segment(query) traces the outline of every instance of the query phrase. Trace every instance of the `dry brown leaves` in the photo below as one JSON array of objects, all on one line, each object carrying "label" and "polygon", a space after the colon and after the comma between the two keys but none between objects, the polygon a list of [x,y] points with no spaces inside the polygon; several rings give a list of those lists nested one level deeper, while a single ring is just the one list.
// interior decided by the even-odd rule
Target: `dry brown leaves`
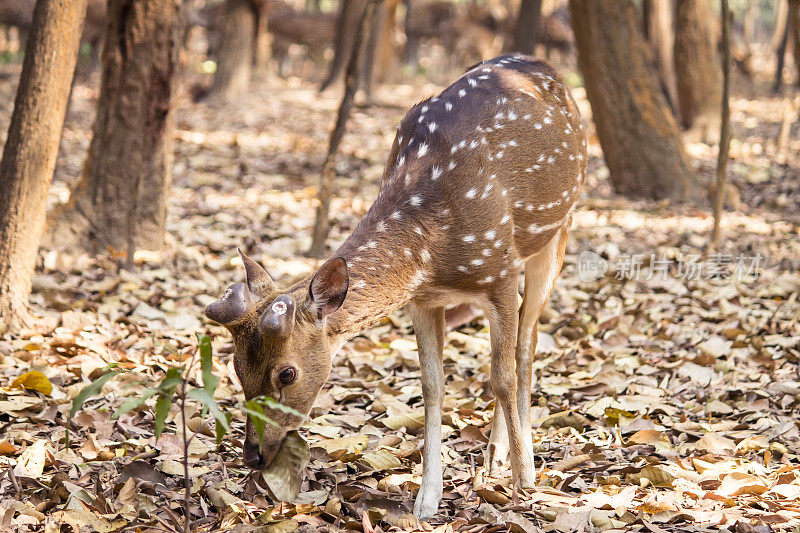
[{"label": "dry brown leaves", "polygon": [[[617,279],[614,272],[629,254],[680,259],[700,252],[711,224],[704,206],[679,208],[632,202],[609,196],[596,140],[592,141],[591,177],[568,249],[565,270],[542,320],[532,408],[538,487],[515,494],[505,473],[492,479],[482,466],[494,401],[488,385],[488,333],[482,319],[448,334],[445,351],[444,462],[445,492],[440,514],[429,524],[418,524],[409,511],[420,479],[423,414],[416,348],[408,319],[399,312],[345,346],[302,434],[310,445],[310,462],[299,498],[292,504],[272,502],[266,487],[247,472],[239,460],[244,417],[236,413],[233,434],[218,448],[198,408],[187,413],[189,429],[200,433],[190,449],[194,521],[197,530],[228,530],[247,523],[275,533],[314,529],[476,531],[762,531],[794,529],[800,522],[800,434],[797,423],[800,398],[797,215],[753,191],[762,175],[765,188],[796,190],[796,164],[783,166],[770,160],[779,119],[769,113],[774,100],[735,100],[734,183],[741,186],[746,210],[726,218],[724,254],[764,255],[763,272],[741,279],[683,279],[675,269],[664,279]],[[113,258],[57,249],[43,250],[32,301],[51,327],[0,340],[0,530],[54,530],[61,523],[98,531],[176,527],[182,510],[180,414],[173,406],[163,438],[154,443],[150,409],[139,409],[114,422],[110,413],[143,380],[158,380],[167,367],[188,359],[195,350],[194,332],[203,329],[214,336],[217,372],[222,378],[215,398],[231,407],[242,393],[232,370],[228,336],[202,319],[201,308],[243,273],[234,252],[237,245],[264,262],[275,278],[286,283],[313,270],[315,263],[298,257],[308,246],[313,214],[314,185],[336,102],[335,94],[319,96],[306,82],[273,80],[270,89],[240,107],[221,109],[185,103],[178,114],[175,179],[170,205],[169,248],[161,253],[138,251],[135,270],[120,270]],[[333,246],[345,237],[371,202],[401,109],[375,107],[355,112],[339,164]],[[94,88],[77,86],[52,199],[62,198],[85,156]],[[66,447],[66,421],[70,399],[110,361],[129,371],[75,417]],[[408,104],[436,90],[433,86],[390,86],[381,88],[377,99]],[[575,265],[586,250],[609,262],[609,269],[601,278],[583,282]],[[712,168],[713,148],[698,142],[691,147],[705,172]],[[4,132],[10,104],[4,104],[0,118]],[[4,95],[15,77],[0,84]],[[796,136],[789,153],[800,153]]]}]

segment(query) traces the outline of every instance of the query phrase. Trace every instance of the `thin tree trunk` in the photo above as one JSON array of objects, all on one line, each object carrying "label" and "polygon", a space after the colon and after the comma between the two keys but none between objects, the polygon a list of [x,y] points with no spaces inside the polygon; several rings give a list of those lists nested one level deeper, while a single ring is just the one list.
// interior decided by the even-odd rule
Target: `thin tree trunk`
[{"label": "thin tree trunk", "polygon": [[694,183],[677,126],[659,86],[658,79],[653,67],[649,49],[640,30],[641,25],[636,7],[631,0],[570,0],[569,4],[577,47],[579,65],[582,72],[598,135],[609,170],[611,183],[617,193],[632,197],[681,199],[690,196]]},{"label": "thin tree trunk", "polygon": [[371,18],[369,26],[369,31],[364,49],[361,69],[360,84],[368,101],[371,100],[373,88],[373,79],[375,75],[375,69],[383,26],[386,24],[388,4],[382,1]]},{"label": "thin tree trunk", "polygon": [[253,66],[253,78],[257,80],[262,80],[266,79],[270,66],[272,55],[272,37],[268,30],[268,9],[269,3],[265,0],[252,0],[256,18],[254,26],[255,30],[255,34]]},{"label": "thin tree trunk", "polygon": [[677,96],[677,86],[674,57],[674,44],[675,38],[674,27],[673,0],[644,0],[643,5],[645,34],[651,47],[661,82],[670,105],[674,113],[678,111]]},{"label": "thin tree trunk", "polygon": [[401,0],[384,0],[385,10],[386,14],[380,29],[380,37],[377,44],[377,48],[375,58],[373,83],[376,81],[380,83],[386,80],[388,72],[392,69],[395,58],[394,34],[396,25],[397,9]]},{"label": "thin tree trunk", "polygon": [[[789,40],[790,29],[792,25],[791,18],[788,14],[788,9],[787,11],[787,16],[783,22],[783,25],[781,29],[782,35],[776,50],[776,69],[774,78],[773,89],[773,93],[779,93],[783,84],[783,73],[785,62],[785,57]],[[791,8],[791,1],[789,5]]]},{"label": "thin tree trunk", "polygon": [[419,62],[419,36],[412,26],[412,13],[416,6],[416,0],[405,0],[406,6],[406,11],[404,19],[404,28],[406,37],[405,56],[406,63],[416,72]]},{"label": "thin tree trunk", "polygon": [[337,81],[343,73],[347,64],[348,59],[352,55],[354,39],[357,32],[353,30],[359,23],[362,18],[367,0],[341,0],[340,10],[337,25],[337,34],[336,41],[334,45],[334,58],[331,64],[328,75],[320,87],[320,92],[324,91]]},{"label": "thin tree trunk", "polygon": [[714,215],[714,222],[711,243],[712,248],[717,248],[719,243],[722,212],[726,195],[727,169],[731,136],[730,127],[730,117],[729,96],[731,61],[730,30],[730,16],[728,0],[720,0],[722,21],[722,46],[723,62],[722,66],[723,82],[722,95],[720,140],[716,176]]},{"label": "thin tree trunk", "polygon": [[54,171],[67,104],[78,54],[80,37],[87,6],[87,0],[38,0],[34,9],[32,29],[28,40],[13,112],[0,165],[0,329],[30,322],[27,305],[40,238],[44,227],[46,198]]},{"label": "thin tree trunk", "polygon": [[794,58],[796,69],[796,85],[800,88],[800,0],[790,0],[789,23],[791,36],[790,34],[792,45],[792,51]]},{"label": "thin tree trunk", "polygon": [[355,32],[353,45],[345,76],[345,91],[338,110],[336,123],[331,133],[328,151],[323,165],[320,179],[319,202],[316,212],[316,217],[311,246],[307,255],[314,257],[321,257],[325,250],[325,242],[330,230],[329,212],[333,181],[335,174],[334,164],[339,145],[345,132],[346,124],[353,106],[355,94],[358,88],[360,71],[362,43],[367,29],[377,9],[382,0],[368,0]]},{"label": "thin tree trunk", "polygon": [[782,42],[784,33],[788,18],[788,0],[777,0],[775,23],[772,36],[770,40],[770,46],[773,50],[777,50]]},{"label": "thin tree trunk", "polygon": [[211,93],[215,97],[226,102],[235,100],[247,91],[251,77],[256,35],[256,16],[254,7],[250,0],[227,0],[223,11],[220,30],[220,45],[217,61],[217,68]]},{"label": "thin tree trunk", "polygon": [[530,55],[534,53],[539,36],[539,28],[541,16],[542,4],[542,0],[522,0],[520,6],[518,15],[510,47],[506,47],[507,51],[515,51]]},{"label": "thin tree trunk", "polygon": [[172,109],[175,74],[178,68],[178,50],[181,32],[180,2],[173,0],[110,0],[109,13],[98,107],[84,173],[72,192],[68,203],[55,209],[49,220],[50,239],[57,243],[74,243],[89,249],[110,249],[125,254],[130,262],[135,248],[160,249],[164,240],[168,193],[171,182],[173,150],[173,114]]},{"label": "thin tree trunk", "polygon": [[682,125],[686,128],[691,128],[698,119],[714,116],[719,108],[721,80],[717,47],[716,21],[711,0],[678,0],[676,12],[674,54],[677,83],[678,105]]}]

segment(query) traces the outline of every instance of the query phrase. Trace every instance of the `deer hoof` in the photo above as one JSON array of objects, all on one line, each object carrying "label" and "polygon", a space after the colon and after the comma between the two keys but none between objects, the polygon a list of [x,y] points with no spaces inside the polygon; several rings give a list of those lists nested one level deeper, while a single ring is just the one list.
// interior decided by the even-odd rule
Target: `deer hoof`
[{"label": "deer hoof", "polygon": [[420,490],[414,503],[413,512],[414,516],[420,521],[425,521],[432,517],[438,512],[439,504],[441,500],[441,490],[424,490],[427,488],[423,485]]},{"label": "deer hoof", "polygon": [[485,462],[487,469],[489,475],[495,475],[503,469],[507,461],[508,455],[508,447],[506,443],[497,442],[495,443],[490,442],[487,447]]}]

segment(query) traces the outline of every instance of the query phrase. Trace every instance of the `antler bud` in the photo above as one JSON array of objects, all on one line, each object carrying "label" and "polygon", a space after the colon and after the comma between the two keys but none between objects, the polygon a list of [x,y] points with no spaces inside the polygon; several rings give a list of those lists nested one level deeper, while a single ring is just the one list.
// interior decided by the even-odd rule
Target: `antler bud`
[{"label": "antler bud", "polygon": [[260,330],[266,335],[274,337],[286,337],[291,333],[294,322],[295,310],[295,303],[293,299],[290,295],[284,294],[276,298],[269,307],[265,310],[260,319]]},{"label": "antler bud", "polygon": [[204,313],[210,319],[222,325],[228,325],[238,320],[250,311],[255,308],[255,303],[250,291],[245,283],[239,282],[230,286],[226,291],[222,298],[208,305],[205,309]]}]

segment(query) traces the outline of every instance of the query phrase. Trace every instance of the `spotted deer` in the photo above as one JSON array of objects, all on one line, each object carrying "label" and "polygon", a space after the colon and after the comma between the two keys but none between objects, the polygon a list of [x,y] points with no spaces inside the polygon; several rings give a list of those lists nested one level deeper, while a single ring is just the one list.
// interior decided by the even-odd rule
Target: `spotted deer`
[{"label": "spotted deer", "polygon": [[[439,95],[420,102],[409,111],[399,126],[376,200],[345,243],[314,274],[285,290],[277,289],[263,267],[242,253],[247,282],[233,284],[221,299],[207,306],[206,317],[228,327],[235,345],[234,366],[246,397],[270,396],[306,415],[329,375],[332,356],[346,341],[403,305],[411,318],[418,343],[425,417],[422,482],[414,506],[414,515],[423,520],[436,513],[442,495],[441,426],[444,379],[442,356],[445,336],[444,306],[467,302],[483,307],[491,330],[491,387],[497,400],[486,459],[491,472],[510,455],[513,482],[523,487],[534,485],[530,415],[532,355],[537,339],[536,324],[561,268],[573,210],[585,179],[586,145],[579,113],[563,81],[547,63],[519,55],[505,55],[476,65]],[[257,470],[272,461],[288,430],[301,426],[301,418],[275,411],[278,426],[266,426],[261,447],[253,424],[247,423],[243,462]],[[524,268],[524,294],[521,308],[518,302],[518,278]]]}]

